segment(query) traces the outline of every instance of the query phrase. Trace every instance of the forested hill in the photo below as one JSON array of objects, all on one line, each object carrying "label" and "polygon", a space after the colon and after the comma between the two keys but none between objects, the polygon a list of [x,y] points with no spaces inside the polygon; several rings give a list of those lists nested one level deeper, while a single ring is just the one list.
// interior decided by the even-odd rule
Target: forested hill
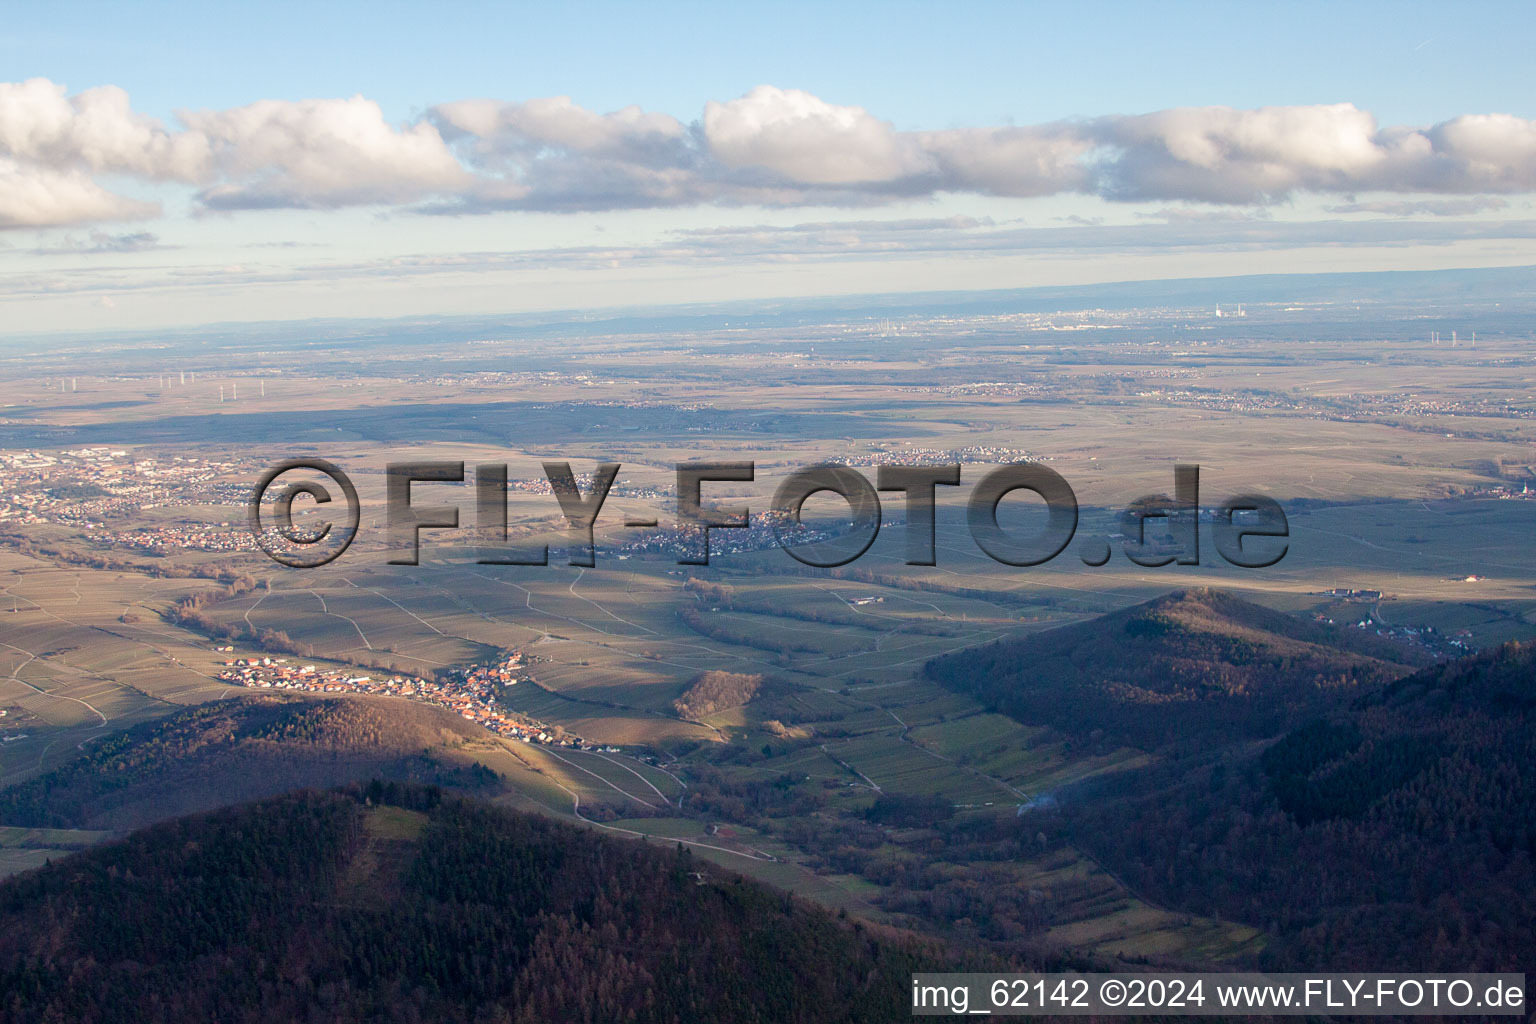
[{"label": "forested hill", "polygon": [[1076,793],[1066,813],[1078,838],[1133,886],[1162,902],[1267,927],[1275,936],[1266,953],[1272,967],[1296,970],[1527,970],[1536,959],[1536,644],[1512,644],[1409,676],[1294,729],[1256,756],[1186,757]]},{"label": "forested hill", "polygon": [[382,783],[344,793],[302,793],[165,823],[0,884],[0,1016],[9,1021],[332,1022],[710,1022],[714,1024],[906,1020],[911,971],[1001,967],[955,960],[935,945],[844,920],[672,849],[628,842],[418,787]]},{"label": "forested hill", "polygon": [[172,817],[305,788],[324,788],[376,777],[443,784],[471,790],[490,783],[495,776],[461,758],[447,757],[444,750],[483,735],[477,728],[446,709],[393,698],[357,696],[321,699],[294,695],[259,694],[206,703],[87,744],[81,757],[49,772],[0,791],[0,825],[128,830]]},{"label": "forested hill", "polygon": [[1377,638],[1280,613],[1218,591],[1186,589],[1094,620],[940,657],[926,665],[926,676],[1027,724],[1051,726],[1076,735],[1104,735],[1111,743],[1153,748],[1188,740],[1219,741],[1275,736],[1302,717],[1412,672],[1412,654]]}]

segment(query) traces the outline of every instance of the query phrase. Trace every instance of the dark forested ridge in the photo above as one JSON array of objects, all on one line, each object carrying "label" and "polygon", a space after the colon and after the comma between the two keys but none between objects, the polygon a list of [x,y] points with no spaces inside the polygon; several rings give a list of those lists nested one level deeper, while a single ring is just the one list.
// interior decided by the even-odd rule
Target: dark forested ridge
[{"label": "dark forested ridge", "polygon": [[0,825],[118,829],[130,829],[176,816],[307,787],[328,787],[378,776],[475,788],[491,780],[487,772],[439,758],[442,749],[479,736],[477,729],[447,710],[391,698],[355,696],[325,700],[276,694],[244,696],[201,705],[87,744],[83,756],[45,774],[0,791]]},{"label": "dark forested ridge", "polygon": [[1411,654],[1376,638],[1283,614],[1217,591],[1188,589],[1090,621],[937,658],[926,667],[928,677],[1030,725],[1049,725],[1073,735],[1102,735],[1112,743],[1151,748],[1198,739],[1217,741],[1275,736],[1304,713],[1319,711],[1412,671]]},{"label": "dark forested ridge", "polygon": [[1527,970],[1536,956],[1536,644],[1513,644],[1418,673],[1362,695],[1348,706],[1302,723],[1259,753],[1239,747],[1211,756],[1191,749],[1143,773],[1102,782],[1073,794],[1062,812],[1073,833],[1133,886],[1167,903],[1261,925],[1276,935],[1265,953],[1271,966],[1295,969]]},{"label": "dark forested ridge", "polygon": [[1282,615],[1219,593],[1189,590],[1083,624],[936,660],[928,674],[1028,723],[1157,752],[1134,771],[1106,775],[1054,794],[1055,805],[1034,814],[1043,830],[1061,829],[1138,893],[1167,906],[1258,926],[1270,935],[1261,958],[1270,968],[1296,970],[1525,970],[1536,957],[1536,645],[1515,644],[1414,672],[1377,639]]},{"label": "dark forested ridge", "polygon": [[619,841],[545,819],[509,812],[425,788],[382,783],[344,793],[302,793],[169,822],[0,884],[0,1016],[9,1021],[191,1021],[622,1022],[816,1022],[905,1020],[911,971],[999,967],[957,959],[936,945],[846,920],[708,865],[679,850]]}]

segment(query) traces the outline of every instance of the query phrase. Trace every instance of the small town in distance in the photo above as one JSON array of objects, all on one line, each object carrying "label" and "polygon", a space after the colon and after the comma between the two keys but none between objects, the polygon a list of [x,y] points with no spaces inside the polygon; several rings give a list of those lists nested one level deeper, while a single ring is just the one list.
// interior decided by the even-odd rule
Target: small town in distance
[{"label": "small town in distance", "polygon": [[285,657],[253,656],[227,659],[219,680],[248,688],[289,690],[325,694],[362,694],[403,698],[446,708],[497,734],[525,742],[616,753],[621,749],[611,745],[591,744],[557,726],[551,726],[498,706],[496,691],[528,679],[522,653],[514,649],[492,663],[451,670],[436,678],[392,674],[377,677],[349,668],[320,668],[313,664],[297,664]]}]

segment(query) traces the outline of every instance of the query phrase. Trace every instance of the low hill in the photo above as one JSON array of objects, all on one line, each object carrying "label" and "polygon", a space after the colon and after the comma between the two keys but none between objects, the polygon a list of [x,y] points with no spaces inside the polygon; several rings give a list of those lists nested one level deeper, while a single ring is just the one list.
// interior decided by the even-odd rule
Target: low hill
[{"label": "low hill", "polygon": [[1193,755],[1077,792],[1065,812],[1078,839],[1132,886],[1167,904],[1264,926],[1276,936],[1266,953],[1271,967],[1294,970],[1526,970],[1536,956],[1536,644],[1514,644],[1425,670],[1363,695],[1349,705],[1298,726],[1257,755],[1234,751],[1200,761]]},{"label": "low hill", "polygon": [[746,674],[715,670],[700,673],[684,693],[672,703],[680,717],[694,721],[700,721],[720,711],[745,705],[754,699],[763,687],[764,677],[760,674]]},{"label": "low hill", "polygon": [[397,699],[357,696],[324,699],[264,693],[203,704],[157,721],[143,724],[88,745],[83,756],[48,773],[0,791],[0,825],[123,830],[185,814],[308,787],[329,787],[376,777],[431,782],[472,788],[490,782],[491,774],[441,757],[442,750],[482,735],[476,727],[445,709]]},{"label": "low hill", "polygon": [[1112,742],[1151,749],[1196,737],[1212,740],[1273,736],[1306,714],[1411,672],[1413,655],[1376,638],[1283,614],[1215,590],[1183,590],[1094,620],[944,656],[928,663],[924,672],[931,679],[1030,725],[1049,725],[1075,735],[1102,734]]},{"label": "low hill", "polygon": [[906,1019],[911,971],[999,968],[1000,964],[960,963],[938,946],[848,921],[694,859],[680,849],[648,847],[417,787],[379,784],[345,793],[301,793],[170,822],[0,884],[0,1016],[9,1021],[265,1021],[604,1022],[870,1022]]}]

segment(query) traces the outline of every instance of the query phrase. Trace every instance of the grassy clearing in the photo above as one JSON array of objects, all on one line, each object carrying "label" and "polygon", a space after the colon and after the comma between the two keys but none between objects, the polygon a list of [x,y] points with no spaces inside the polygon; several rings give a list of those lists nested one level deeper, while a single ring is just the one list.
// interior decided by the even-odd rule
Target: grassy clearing
[{"label": "grassy clearing", "polygon": [[426,826],[428,819],[424,813],[386,805],[369,808],[364,820],[365,830],[370,837],[387,840],[412,841],[418,838]]}]

